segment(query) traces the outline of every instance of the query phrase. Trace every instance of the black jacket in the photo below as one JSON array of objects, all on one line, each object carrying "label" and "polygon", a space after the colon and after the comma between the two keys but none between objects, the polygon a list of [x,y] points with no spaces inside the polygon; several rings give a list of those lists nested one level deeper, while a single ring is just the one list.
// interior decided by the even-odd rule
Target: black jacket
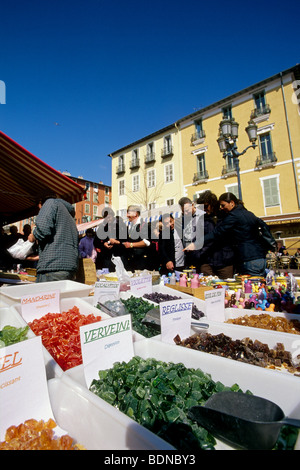
[{"label": "black jacket", "polygon": [[[213,241],[216,243],[226,241],[230,242],[234,250],[237,262],[240,263],[251,260],[265,258],[267,251],[271,249],[275,242],[267,226],[264,221],[257,217],[251,212],[245,209],[242,205],[239,205],[228,213],[220,225],[216,227],[214,231],[205,236],[205,243]],[[261,236],[261,227],[267,232],[269,232],[270,242],[269,246],[265,246]]]},{"label": "black jacket", "polygon": [[[222,268],[226,266],[230,266],[234,264],[234,252],[232,247],[228,240],[224,239],[219,241],[217,245],[216,245],[213,240],[207,241],[204,245],[200,252],[200,260],[201,264],[208,264],[214,268]],[[204,235],[210,234],[222,223],[223,219],[217,218],[211,215],[205,214],[204,219]]]}]

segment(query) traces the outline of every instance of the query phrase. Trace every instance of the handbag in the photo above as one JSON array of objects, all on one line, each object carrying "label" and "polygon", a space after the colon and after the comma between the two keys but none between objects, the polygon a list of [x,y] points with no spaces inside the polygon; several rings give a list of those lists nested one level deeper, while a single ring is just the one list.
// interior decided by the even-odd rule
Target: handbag
[{"label": "handbag", "polygon": [[277,244],[273,236],[272,235],[268,226],[262,219],[257,219],[259,220],[258,231],[258,237],[260,242],[262,246],[265,250],[266,252],[271,251],[277,251]]},{"label": "handbag", "polygon": [[9,253],[14,259],[18,259],[23,260],[27,258],[27,256],[33,252],[33,248],[34,242],[30,242],[29,240],[24,241],[21,237],[16,243],[6,250],[9,252]]}]

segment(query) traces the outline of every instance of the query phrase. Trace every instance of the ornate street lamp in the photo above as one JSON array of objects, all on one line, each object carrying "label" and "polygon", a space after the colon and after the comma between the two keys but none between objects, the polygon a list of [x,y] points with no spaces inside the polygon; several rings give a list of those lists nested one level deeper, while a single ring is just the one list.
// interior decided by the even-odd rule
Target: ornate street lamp
[{"label": "ornate street lamp", "polygon": [[247,127],[245,129],[248,135],[249,140],[252,144],[246,148],[242,152],[238,152],[237,146],[236,142],[238,137],[238,130],[239,124],[233,119],[224,118],[220,123],[219,128],[219,136],[217,140],[219,147],[221,153],[223,153],[223,158],[230,157],[234,159],[237,173],[238,185],[239,199],[242,200],[242,195],[240,178],[239,157],[244,154],[245,154],[248,149],[257,147],[256,141],[257,139],[257,127],[253,120],[250,120]]}]

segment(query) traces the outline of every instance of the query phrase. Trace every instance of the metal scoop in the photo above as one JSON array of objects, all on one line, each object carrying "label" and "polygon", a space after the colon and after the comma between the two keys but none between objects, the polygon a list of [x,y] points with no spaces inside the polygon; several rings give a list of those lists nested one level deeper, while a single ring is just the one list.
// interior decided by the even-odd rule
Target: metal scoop
[{"label": "metal scoop", "polygon": [[252,395],[236,392],[227,391],[214,394],[207,401],[204,406],[195,406],[190,408],[189,413],[190,418],[209,431],[212,435],[228,444],[232,447],[240,449],[263,450],[272,449],[277,441],[280,430],[283,425],[291,425],[300,428],[300,420],[286,417],[280,407],[269,400]]},{"label": "metal scoop", "polygon": [[[142,323],[150,325],[158,330],[160,330],[160,309],[158,308],[152,308],[147,312],[145,316],[142,320]],[[208,324],[195,322],[191,322],[191,326],[208,329],[206,328],[210,328]]]}]

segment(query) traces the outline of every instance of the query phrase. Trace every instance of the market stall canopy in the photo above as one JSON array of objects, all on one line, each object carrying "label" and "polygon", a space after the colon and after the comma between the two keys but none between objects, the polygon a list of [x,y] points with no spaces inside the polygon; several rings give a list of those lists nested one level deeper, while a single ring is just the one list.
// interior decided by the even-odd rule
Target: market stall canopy
[{"label": "market stall canopy", "polygon": [[0,131],[0,224],[12,223],[36,215],[38,212],[37,204],[40,199],[50,194],[55,193],[57,197],[61,198],[73,204],[82,200],[84,192],[82,187],[66,176],[51,167],[22,147],[17,143]]}]

